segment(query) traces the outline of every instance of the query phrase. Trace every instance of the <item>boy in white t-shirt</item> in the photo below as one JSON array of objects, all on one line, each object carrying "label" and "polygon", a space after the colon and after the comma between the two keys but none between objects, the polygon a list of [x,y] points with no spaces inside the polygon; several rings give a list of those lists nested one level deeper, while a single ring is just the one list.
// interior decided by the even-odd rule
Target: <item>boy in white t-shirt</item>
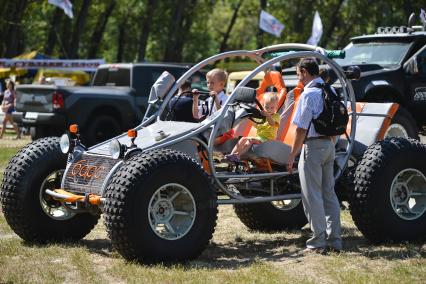
[{"label": "boy in white t-shirt", "polygon": [[199,104],[199,95],[196,90],[193,90],[193,106],[192,111],[194,119],[200,120],[204,119],[212,114],[221,108],[221,106],[225,104],[228,98],[224,91],[225,86],[227,81],[227,74],[224,70],[216,68],[208,72],[206,75],[207,86],[210,92],[210,97],[201,104]]}]

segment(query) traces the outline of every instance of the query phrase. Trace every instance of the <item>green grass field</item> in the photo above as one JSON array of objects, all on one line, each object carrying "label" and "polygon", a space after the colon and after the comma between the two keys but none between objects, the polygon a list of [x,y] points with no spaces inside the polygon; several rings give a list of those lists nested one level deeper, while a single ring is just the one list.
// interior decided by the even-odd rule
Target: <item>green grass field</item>
[{"label": "green grass field", "polygon": [[[198,259],[185,264],[166,266],[159,265],[149,266],[127,262],[113,250],[106,234],[102,220],[88,236],[76,244],[51,244],[42,246],[25,243],[10,229],[2,213],[0,213],[0,283],[179,283],[347,283],[424,283],[426,276],[426,245],[422,243],[413,243],[372,245],[368,243],[354,225],[347,210],[342,211],[344,250],[341,254],[319,255],[305,255],[301,253],[310,230],[306,227],[299,231],[268,234],[248,231],[235,215],[231,206],[222,206],[219,213],[218,224],[212,242]],[[0,146],[0,178],[11,156],[18,151],[18,148],[8,148]]]}]

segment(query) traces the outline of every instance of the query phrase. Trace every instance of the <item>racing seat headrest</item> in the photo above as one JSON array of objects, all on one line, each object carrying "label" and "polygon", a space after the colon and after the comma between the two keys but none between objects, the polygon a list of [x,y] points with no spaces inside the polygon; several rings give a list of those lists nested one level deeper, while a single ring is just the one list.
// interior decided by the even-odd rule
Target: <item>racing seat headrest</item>
[{"label": "racing seat headrest", "polygon": [[248,87],[240,87],[235,90],[235,102],[248,103],[250,104],[255,102],[256,96],[256,90],[252,88]]}]

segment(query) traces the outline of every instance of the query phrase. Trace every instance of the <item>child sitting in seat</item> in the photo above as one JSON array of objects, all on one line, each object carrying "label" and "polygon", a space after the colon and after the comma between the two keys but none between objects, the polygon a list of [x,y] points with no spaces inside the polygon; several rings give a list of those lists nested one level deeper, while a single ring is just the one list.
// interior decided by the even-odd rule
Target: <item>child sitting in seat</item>
[{"label": "child sitting in seat", "polygon": [[279,126],[280,118],[279,114],[275,113],[277,112],[278,97],[277,94],[272,92],[264,93],[263,99],[264,98],[263,104],[264,110],[261,111],[266,118],[266,122],[262,124],[253,125],[257,130],[256,137],[242,137],[232,151],[231,154],[224,156],[228,161],[235,162],[239,162],[241,157],[244,153],[248,152],[253,144],[260,144],[269,140],[275,140],[277,132]]},{"label": "child sitting in seat", "polygon": [[[225,94],[224,90],[227,80],[228,75],[225,71],[221,69],[216,68],[209,71],[206,75],[207,86],[210,93],[210,97],[203,102],[205,103],[199,104],[199,95],[198,90],[194,89],[193,92],[193,102],[192,111],[194,119],[201,121],[208,117],[217,111],[221,109],[221,106],[225,104],[229,97]],[[231,129],[214,140],[214,145],[219,145],[232,138],[233,138],[233,129]]]},{"label": "child sitting in seat", "polygon": [[199,105],[199,95],[197,90],[193,90],[193,115],[195,119],[202,120],[209,116],[221,108],[221,106],[225,104],[228,98],[224,91],[227,79],[227,74],[224,70],[216,68],[216,69],[211,70],[206,74],[207,86],[210,92],[210,96],[204,103]]}]

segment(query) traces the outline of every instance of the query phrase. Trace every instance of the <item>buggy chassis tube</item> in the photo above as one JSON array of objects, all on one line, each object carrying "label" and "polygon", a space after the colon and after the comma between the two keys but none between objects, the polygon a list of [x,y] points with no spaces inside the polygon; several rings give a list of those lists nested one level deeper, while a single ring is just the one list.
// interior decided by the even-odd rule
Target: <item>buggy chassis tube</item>
[{"label": "buggy chassis tube", "polygon": [[[176,90],[178,90],[179,86],[188,79],[196,72],[209,64],[217,61],[223,59],[230,57],[243,56],[249,57],[260,63],[265,60],[258,54],[254,51],[238,50],[236,51],[231,51],[215,55],[206,59],[195,65],[189,70],[183,74],[169,91],[165,97],[165,99],[160,108],[158,112],[159,114],[163,113]],[[160,120],[160,114],[157,119]]]},{"label": "buggy chassis tube", "polygon": [[[352,109],[356,109],[354,92],[350,81],[344,80],[341,78],[346,78],[342,69],[337,63],[317,52],[307,51],[302,51],[300,52],[293,52],[279,56],[260,65],[249,74],[236,86],[234,91],[229,99],[227,104],[222,108],[219,115],[219,119],[223,117],[230,104],[233,102],[235,90],[242,86],[246,85],[256,74],[275,63],[286,60],[307,57],[315,57],[323,61],[327,62],[330,66],[338,75],[339,80],[344,87],[343,89],[346,106],[348,97],[351,99],[351,105]],[[220,187],[224,191],[229,195],[237,200],[241,200],[245,199],[246,201],[251,200],[232,193],[222,184],[214,170],[213,161],[213,144],[217,131],[217,127],[213,127],[212,133],[210,135],[208,153],[208,160],[209,164],[212,169],[211,173],[216,182]],[[355,133],[356,123],[356,119],[354,119],[355,113],[353,111],[352,116],[351,130],[350,137],[350,141],[348,141],[347,155],[345,157],[344,164],[345,166],[352,150]],[[335,175],[335,180],[339,177],[343,169],[339,169]],[[259,177],[259,174],[248,174],[243,177]],[[271,176],[271,174],[261,174],[265,177]],[[281,175],[283,176],[288,175],[288,171]],[[280,45],[281,48],[284,45]]]},{"label": "buggy chassis tube", "polygon": [[244,204],[248,204],[259,203],[276,201],[285,200],[297,199],[301,199],[301,194],[287,194],[285,195],[279,195],[271,197],[255,197],[239,199],[218,199],[216,204],[223,205]]},{"label": "buggy chassis tube", "polygon": [[[375,117],[382,117],[389,118],[391,119],[392,117],[386,114],[379,114],[363,113],[354,113],[358,116],[362,116]],[[349,115],[353,114],[351,113],[353,112],[349,113],[347,114]]]},{"label": "buggy chassis tube", "polygon": [[61,202],[86,202],[90,204],[98,206],[104,203],[105,199],[105,198],[96,195],[90,194],[89,194],[85,196],[81,195],[77,195],[61,190],[61,192],[57,192],[58,190],[53,191],[48,189],[47,188],[46,193],[47,194],[51,196],[55,199]]},{"label": "buggy chassis tube", "polygon": [[[247,198],[230,192],[222,183],[219,179],[225,178],[226,175],[218,176],[214,169],[213,160],[213,143],[218,130],[217,126],[223,119],[224,115],[235,97],[235,90],[242,86],[246,85],[255,75],[271,66],[275,63],[286,60],[307,57],[314,57],[326,62],[333,70],[337,74],[343,90],[345,105],[350,97],[352,109],[356,109],[354,92],[351,83],[347,80],[342,68],[333,61],[325,56],[315,51],[317,47],[301,44],[283,44],[255,51],[235,51],[223,53],[209,58],[196,65],[188,71],[176,82],[167,95],[160,108],[159,113],[161,114],[165,109],[173,94],[177,89],[180,84],[198,70],[213,61],[213,62],[231,56],[247,56],[253,58],[259,62],[264,62],[250,73],[239,83],[231,94],[226,105],[217,114],[201,123],[201,127],[189,133],[178,138],[167,141],[145,149],[150,150],[169,146],[191,138],[195,135],[208,129],[212,128],[207,147],[208,161],[211,171],[212,177],[219,188],[232,199],[239,200],[238,202],[249,202],[254,198]],[[267,61],[260,56],[265,52],[285,48],[289,49],[294,48],[301,48],[312,51],[300,51],[290,52]],[[350,138],[344,160],[344,164],[346,164],[353,147],[353,140],[355,135],[356,121],[354,117],[358,113],[352,112],[352,120]],[[265,174],[246,174],[239,176],[243,178],[260,178],[287,176],[288,172]],[[274,197],[256,197],[257,202],[261,202],[272,201],[269,199],[282,200],[286,199],[286,195],[278,195]],[[335,179],[339,177],[343,169],[339,169],[335,175]],[[161,120],[159,115],[158,120]]]},{"label": "buggy chassis tube", "polygon": [[[258,203],[272,201],[286,200],[295,199],[300,199],[302,194],[286,194],[282,195],[267,197],[258,197],[238,199],[234,198],[222,199],[217,199],[217,204],[224,205],[230,205],[240,203]],[[226,179],[231,178],[250,179],[250,177],[246,177],[243,175],[217,175],[218,178],[222,178]],[[191,139],[199,143],[206,149],[208,148],[207,144],[202,141],[201,139],[197,138],[193,138]],[[284,176],[280,173],[272,173],[270,174],[258,174],[258,176],[263,175],[268,177],[279,176],[277,177]],[[225,193],[229,196],[231,195],[225,191]],[[294,171],[294,173],[298,173],[298,171]]]}]

